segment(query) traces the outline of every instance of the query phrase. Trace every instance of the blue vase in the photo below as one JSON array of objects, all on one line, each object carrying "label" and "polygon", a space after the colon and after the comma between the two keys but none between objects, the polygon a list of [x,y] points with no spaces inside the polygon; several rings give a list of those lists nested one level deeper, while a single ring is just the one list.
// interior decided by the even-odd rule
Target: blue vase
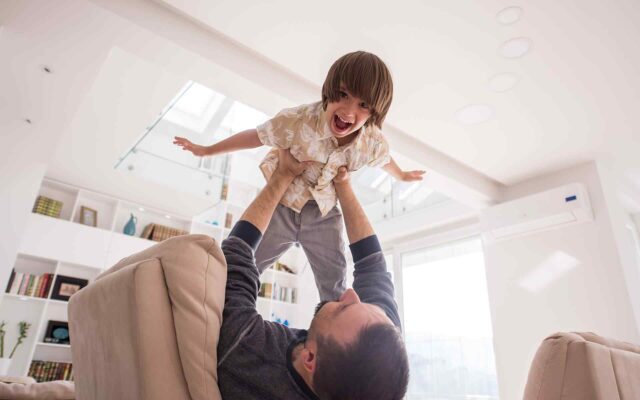
[{"label": "blue vase", "polygon": [[126,224],[124,228],[123,233],[127,235],[133,236],[135,235],[137,219],[132,213],[131,216],[129,220]]}]

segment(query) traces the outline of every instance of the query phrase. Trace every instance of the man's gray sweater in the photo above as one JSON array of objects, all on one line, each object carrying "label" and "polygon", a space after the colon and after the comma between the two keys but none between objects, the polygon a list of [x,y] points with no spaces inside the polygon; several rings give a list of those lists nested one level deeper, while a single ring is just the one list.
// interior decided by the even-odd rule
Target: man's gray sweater
[{"label": "man's gray sweater", "polygon": [[[317,398],[294,369],[291,360],[291,351],[296,344],[305,340],[307,331],[289,328],[277,323],[263,320],[255,308],[260,284],[259,273],[254,261],[254,253],[261,239],[261,232],[248,221],[238,221],[227,240],[223,240],[222,247],[227,263],[228,272],[223,319],[218,347],[218,384],[224,400],[262,399],[313,399]],[[394,288],[377,237],[373,235],[350,245],[355,265],[353,288],[363,302],[375,304],[383,309],[396,326],[401,325],[394,297]]]}]

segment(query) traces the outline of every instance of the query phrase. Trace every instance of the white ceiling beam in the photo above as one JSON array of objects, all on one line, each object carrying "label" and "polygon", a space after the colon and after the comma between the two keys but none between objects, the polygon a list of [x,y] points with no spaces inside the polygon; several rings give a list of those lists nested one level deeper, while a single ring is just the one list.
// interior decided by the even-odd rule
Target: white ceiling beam
[{"label": "white ceiling beam", "polygon": [[[165,2],[144,0],[90,0],[94,3],[148,30],[239,74],[247,79],[254,81],[267,88],[296,103],[305,103],[315,98],[319,98],[320,87],[247,47],[220,33],[176,9],[170,8]],[[436,190],[472,208],[479,209],[498,202],[501,196],[503,186],[473,169],[432,148],[415,138],[386,123],[384,129],[393,150],[414,160],[423,165],[428,171],[427,183]]]}]

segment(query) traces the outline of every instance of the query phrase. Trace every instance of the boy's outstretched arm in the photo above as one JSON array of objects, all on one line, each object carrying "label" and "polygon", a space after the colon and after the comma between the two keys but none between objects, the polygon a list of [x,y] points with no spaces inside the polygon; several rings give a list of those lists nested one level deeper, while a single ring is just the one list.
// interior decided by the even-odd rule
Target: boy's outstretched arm
[{"label": "boy's outstretched arm", "polygon": [[426,171],[422,170],[404,171],[400,169],[400,168],[393,158],[390,158],[390,162],[382,167],[384,170],[395,178],[401,181],[408,182],[414,181],[418,181],[422,180],[424,175]]},{"label": "boy's outstretched arm", "polygon": [[250,129],[235,134],[219,142],[209,146],[204,146],[195,144],[183,137],[174,137],[174,144],[183,148],[183,150],[189,151],[198,156],[209,156],[236,151],[239,150],[259,147],[263,145],[260,140],[256,129]]}]

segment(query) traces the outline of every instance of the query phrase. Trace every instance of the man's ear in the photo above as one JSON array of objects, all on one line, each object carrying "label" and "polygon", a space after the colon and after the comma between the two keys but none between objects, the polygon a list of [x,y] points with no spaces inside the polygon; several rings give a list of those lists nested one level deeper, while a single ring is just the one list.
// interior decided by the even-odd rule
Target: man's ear
[{"label": "man's ear", "polygon": [[315,371],[316,367],[316,362],[317,358],[315,352],[307,348],[303,348],[300,354],[302,361],[303,366],[306,371],[312,376]]}]

